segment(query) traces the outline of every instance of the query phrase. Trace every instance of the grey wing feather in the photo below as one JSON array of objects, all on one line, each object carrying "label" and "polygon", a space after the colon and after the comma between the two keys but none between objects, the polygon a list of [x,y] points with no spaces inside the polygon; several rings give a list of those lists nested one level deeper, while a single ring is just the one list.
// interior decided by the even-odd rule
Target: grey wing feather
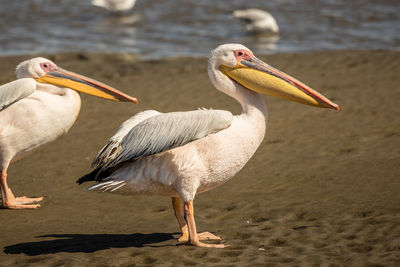
[{"label": "grey wing feather", "polygon": [[103,170],[117,165],[123,162],[128,161],[155,154],[177,147],[182,146],[192,141],[205,137],[210,134],[220,131],[230,126],[232,122],[233,116],[229,111],[217,110],[198,110],[194,111],[165,113],[157,115],[149,118],[141,122],[131,129],[121,142],[120,146],[120,150],[116,157],[107,161],[101,166]]},{"label": "grey wing feather", "polygon": [[36,81],[30,78],[22,78],[6,84],[0,86],[0,111],[5,108],[14,103],[28,96],[33,93],[36,89]]},{"label": "grey wing feather", "polygon": [[97,154],[92,163],[92,168],[96,168],[102,165],[106,162],[112,160],[120,153],[121,149],[121,142],[125,135],[135,126],[144,120],[157,115],[161,114],[160,112],[153,110],[147,110],[134,115],[127,120],[122,123],[116,133],[110,138],[108,142]]}]

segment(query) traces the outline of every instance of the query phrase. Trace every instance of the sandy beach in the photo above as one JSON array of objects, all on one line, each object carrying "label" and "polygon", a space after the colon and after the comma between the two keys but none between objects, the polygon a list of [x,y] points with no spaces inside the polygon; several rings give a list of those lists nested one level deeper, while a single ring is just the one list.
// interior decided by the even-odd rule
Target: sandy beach
[{"label": "sandy beach", "polygon": [[[328,97],[340,106],[340,111],[318,109],[265,96],[269,112],[269,123],[265,139],[254,156],[237,176],[221,187],[197,196],[194,203],[198,231],[209,231],[221,236],[230,246],[224,249],[211,249],[177,245],[178,227],[169,198],[153,196],[125,196],[84,192],[87,184],[78,186],[75,180],[90,170],[91,160],[123,121],[139,111],[153,108],[162,112],[192,110],[200,107],[226,109],[236,114],[240,113],[240,105],[214,88],[207,77],[207,58],[185,58],[140,62],[135,55],[92,54],[58,54],[46,56],[62,67],[105,82],[139,99],[139,104],[119,103],[82,95],[82,108],[78,120],[68,134],[37,150],[30,156],[12,164],[9,169],[9,184],[16,195],[46,196],[39,210],[0,210],[0,266],[400,266],[400,52],[388,51],[330,51],[301,54],[283,54],[258,57],[297,78]],[[14,71],[17,64],[31,56],[12,56],[0,58],[0,84],[15,80]]]}]

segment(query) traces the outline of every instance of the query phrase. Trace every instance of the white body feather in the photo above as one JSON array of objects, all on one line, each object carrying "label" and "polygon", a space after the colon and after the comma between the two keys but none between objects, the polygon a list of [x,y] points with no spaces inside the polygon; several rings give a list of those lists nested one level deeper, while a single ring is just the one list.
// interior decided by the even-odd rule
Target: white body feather
[{"label": "white body feather", "polygon": [[[44,144],[54,140],[69,130],[75,121],[79,113],[81,103],[79,95],[74,91],[66,88],[60,89],[51,85],[42,85],[30,95],[14,103],[1,111],[0,112],[0,168],[6,170],[11,160],[23,157],[28,152]],[[49,87],[50,91],[41,90]]]},{"label": "white body feather", "polygon": [[244,166],[254,153],[260,144],[264,136],[266,124],[266,111],[254,108],[249,112],[238,116],[234,116],[232,124],[229,128],[179,147],[134,161],[125,163],[102,182],[91,187],[87,190],[99,189],[105,191],[111,191],[126,194],[150,194],[170,196],[181,196],[184,201],[193,200],[196,193],[204,192],[224,183],[234,176]]}]

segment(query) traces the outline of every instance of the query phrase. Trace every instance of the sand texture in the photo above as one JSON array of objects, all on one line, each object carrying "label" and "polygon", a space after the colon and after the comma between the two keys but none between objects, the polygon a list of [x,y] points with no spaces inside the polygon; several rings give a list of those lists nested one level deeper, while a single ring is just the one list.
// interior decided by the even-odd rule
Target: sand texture
[{"label": "sand texture", "polygon": [[[197,196],[194,203],[198,231],[210,231],[224,237],[230,247],[223,249],[211,249],[177,245],[178,229],[169,198],[153,196],[125,196],[85,192],[86,185],[77,186],[75,180],[90,170],[90,162],[97,152],[125,119],[142,110],[155,109],[163,112],[190,110],[200,107],[226,109],[238,114],[241,108],[236,102],[213,88],[207,76],[205,58],[189,58],[142,62],[137,61],[133,55],[75,54],[61,54],[48,57],[64,68],[101,80],[138,98],[139,105],[112,102],[89,96],[82,96],[82,108],[78,120],[67,135],[39,149],[28,157],[12,164],[9,169],[9,184],[16,195],[46,196],[39,210],[0,210],[0,266],[400,266],[400,53],[388,51],[336,51],[304,54],[284,54],[260,58],[306,83],[340,105],[340,111],[318,109],[265,96],[269,112],[269,123],[265,139],[254,156],[237,176],[221,187]],[[1,57],[0,70],[0,84],[14,80],[14,71],[16,64],[29,57]]]}]

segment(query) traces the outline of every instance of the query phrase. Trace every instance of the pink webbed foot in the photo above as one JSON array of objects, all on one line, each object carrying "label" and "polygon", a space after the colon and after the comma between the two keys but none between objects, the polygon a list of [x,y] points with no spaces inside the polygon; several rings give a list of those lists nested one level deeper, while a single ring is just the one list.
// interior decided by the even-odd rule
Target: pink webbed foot
[{"label": "pink webbed foot", "polygon": [[[221,240],[224,238],[215,235],[209,232],[202,232],[197,234],[198,240]],[[181,235],[182,236],[178,238],[178,242],[188,242],[189,240],[189,235],[186,231],[185,233]]]},{"label": "pink webbed foot", "polygon": [[5,200],[2,207],[0,208],[11,209],[35,209],[40,207],[40,204],[33,204],[42,200],[43,200],[43,197],[33,198],[31,198],[24,196],[20,197],[16,197],[12,199]]},{"label": "pink webbed foot", "polygon": [[224,238],[215,235],[209,232],[204,232],[196,234],[198,235],[198,239],[201,240],[221,240]]}]

